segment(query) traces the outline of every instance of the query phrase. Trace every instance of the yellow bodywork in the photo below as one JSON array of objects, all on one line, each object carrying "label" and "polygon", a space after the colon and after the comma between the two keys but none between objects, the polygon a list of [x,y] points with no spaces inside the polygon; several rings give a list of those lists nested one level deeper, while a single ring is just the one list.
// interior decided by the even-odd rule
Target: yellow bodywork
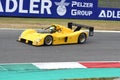
[{"label": "yellow bodywork", "polygon": [[27,29],[21,33],[21,35],[19,37],[18,41],[22,41],[22,39],[24,43],[28,43],[32,45],[37,46],[44,45],[44,41],[45,37],[49,35],[50,36],[52,36],[53,40],[52,45],[64,44],[77,43],[78,43],[78,38],[81,33],[85,33],[87,38],[89,34],[90,33],[86,30],[75,31],[75,32],[71,29],[60,25],[54,24],[52,25],[56,26],[57,31],[53,33],[41,33],[37,30],[31,29]]}]

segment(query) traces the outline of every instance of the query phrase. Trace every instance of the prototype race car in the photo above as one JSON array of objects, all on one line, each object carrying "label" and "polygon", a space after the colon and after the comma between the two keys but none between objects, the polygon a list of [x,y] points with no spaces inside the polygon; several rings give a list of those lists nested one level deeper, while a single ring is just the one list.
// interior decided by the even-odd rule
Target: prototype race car
[{"label": "prototype race car", "polygon": [[52,45],[67,44],[77,43],[81,44],[85,43],[88,37],[89,36],[93,36],[94,32],[94,27],[86,26],[87,25],[82,25],[74,23],[69,22],[68,25],[68,27],[63,26],[56,24],[54,24],[44,29],[37,30],[31,29],[27,29],[21,33],[21,35],[19,37],[18,41],[29,44],[36,46],[47,45],[47,46]]}]

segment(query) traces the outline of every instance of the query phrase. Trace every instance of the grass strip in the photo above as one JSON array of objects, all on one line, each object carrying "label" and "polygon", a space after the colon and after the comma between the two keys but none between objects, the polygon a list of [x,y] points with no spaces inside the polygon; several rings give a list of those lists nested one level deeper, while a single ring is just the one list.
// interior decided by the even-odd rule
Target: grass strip
[{"label": "grass strip", "polygon": [[86,25],[92,26],[97,30],[113,30],[120,31],[120,22],[118,21],[113,21],[97,20],[88,20],[72,19],[58,19],[42,18],[17,18],[13,17],[15,18],[11,17],[0,17],[0,28],[38,28],[47,27],[51,25],[52,24],[59,24],[64,26],[68,26],[67,25],[68,22],[72,22]]}]

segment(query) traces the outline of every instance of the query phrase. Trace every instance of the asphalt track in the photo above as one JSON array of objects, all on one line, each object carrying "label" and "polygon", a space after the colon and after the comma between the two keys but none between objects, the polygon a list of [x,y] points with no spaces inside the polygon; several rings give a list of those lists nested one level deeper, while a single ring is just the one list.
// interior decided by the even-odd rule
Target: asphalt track
[{"label": "asphalt track", "polygon": [[120,33],[113,33],[95,32],[94,37],[89,37],[86,44],[77,44],[67,45],[49,46],[45,46],[37,47],[29,45],[22,43],[16,41],[18,37],[22,31],[23,30],[0,30],[0,63],[23,63],[40,62],[66,62],[83,61],[120,61]]}]

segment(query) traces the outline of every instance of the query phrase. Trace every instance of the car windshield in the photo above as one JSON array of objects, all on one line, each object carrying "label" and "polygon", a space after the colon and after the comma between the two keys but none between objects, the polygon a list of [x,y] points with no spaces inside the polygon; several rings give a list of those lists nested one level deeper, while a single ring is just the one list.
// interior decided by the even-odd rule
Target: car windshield
[{"label": "car windshield", "polygon": [[56,30],[55,26],[50,26],[44,29],[39,30],[40,33],[52,33],[56,32]]},{"label": "car windshield", "polygon": [[55,26],[50,26],[46,28],[44,29],[46,30],[51,30],[55,29]]}]

